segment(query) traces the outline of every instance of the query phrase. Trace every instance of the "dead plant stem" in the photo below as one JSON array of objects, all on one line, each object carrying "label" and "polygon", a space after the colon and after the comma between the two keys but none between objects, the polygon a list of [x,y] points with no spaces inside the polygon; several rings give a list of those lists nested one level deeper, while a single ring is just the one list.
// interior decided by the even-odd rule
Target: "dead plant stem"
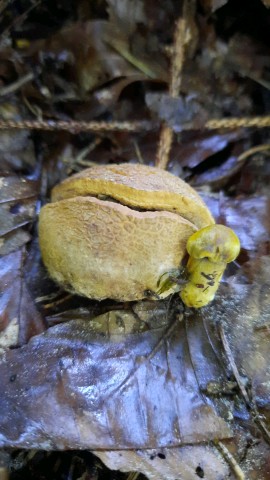
[{"label": "dead plant stem", "polygon": [[[21,120],[17,121],[13,120],[0,120],[0,130],[30,130],[53,131],[69,131],[70,133],[77,134],[84,131],[95,132],[107,132],[120,131],[127,132],[148,131],[152,131],[157,128],[157,124],[149,121],[126,121],[122,122],[114,121],[110,122],[102,121],[93,121],[89,122],[79,121],[35,120]],[[235,117],[223,119],[212,119],[205,123],[204,130],[233,130],[237,128],[270,128],[270,116],[262,116],[260,117]],[[197,130],[191,126],[183,127],[183,130]],[[167,144],[164,139],[165,144],[163,148],[166,152],[169,147],[169,140]],[[173,135],[173,132],[167,135]]]},{"label": "dead plant stem", "polygon": [[[192,7],[193,1],[185,0],[184,3],[182,16],[177,21],[174,34],[174,41],[171,62],[171,67],[169,89],[169,93],[171,97],[176,98],[178,97],[182,81],[182,73],[185,57],[186,49],[191,39],[189,26],[190,22],[190,12]],[[173,140],[173,130],[168,125],[164,123],[161,129],[157,153],[156,160],[156,166],[162,169],[166,169],[169,160],[171,148]]]},{"label": "dead plant stem", "polygon": [[219,450],[226,461],[230,466],[234,473],[237,480],[245,480],[245,475],[241,468],[233,456],[227,448],[222,442],[218,441],[214,443],[216,447]]}]

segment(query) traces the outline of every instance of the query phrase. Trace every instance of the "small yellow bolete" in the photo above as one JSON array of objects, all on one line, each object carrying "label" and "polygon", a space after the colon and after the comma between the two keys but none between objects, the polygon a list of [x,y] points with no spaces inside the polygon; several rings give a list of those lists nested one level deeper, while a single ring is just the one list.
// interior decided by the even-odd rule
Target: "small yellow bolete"
[{"label": "small yellow bolete", "polygon": [[240,249],[240,243],[238,238],[234,232],[228,227],[221,225],[211,225],[196,232],[188,239],[187,246],[187,251],[190,256],[187,264],[188,280],[180,295],[182,300],[187,306],[197,308],[207,305],[214,297],[220,281],[226,267],[227,263],[232,262],[238,256]]},{"label": "small yellow bolete", "polygon": [[[182,291],[181,298],[188,306],[199,307],[209,302],[215,294],[205,295],[205,289],[196,285],[205,285],[195,277],[201,270],[200,263],[205,256],[210,270],[205,270],[206,276],[218,264],[218,272],[224,271],[224,264],[236,255],[239,248],[239,241],[233,232],[225,227],[215,225],[213,217],[196,191],[180,179],[169,173],[156,168],[138,164],[96,166],[85,170],[67,179],[55,187],[52,192],[52,202],[41,209],[39,224],[39,235],[42,258],[52,278],[69,291],[91,298],[101,300],[107,298],[123,301],[129,301],[147,298],[163,298],[180,289],[177,279],[167,281],[171,272],[178,272],[187,247],[194,263],[188,262],[188,270],[191,276]],[[231,232],[232,237],[226,234],[226,248],[221,240],[225,232],[217,233],[220,228]],[[215,278],[215,291],[222,274]],[[195,285],[194,293],[187,288]]]}]

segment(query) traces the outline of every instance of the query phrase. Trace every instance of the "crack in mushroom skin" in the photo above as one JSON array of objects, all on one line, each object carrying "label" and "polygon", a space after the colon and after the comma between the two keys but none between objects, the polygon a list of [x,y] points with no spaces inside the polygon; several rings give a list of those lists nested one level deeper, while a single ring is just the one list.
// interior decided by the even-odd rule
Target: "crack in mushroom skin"
[{"label": "crack in mushroom skin", "polygon": [[[180,289],[178,281],[167,281],[171,271],[179,270],[182,260],[186,253],[186,246],[189,238],[203,227],[214,225],[214,219],[204,203],[195,190],[180,179],[169,173],[156,168],[138,164],[121,164],[96,166],[72,176],[55,187],[52,192],[52,202],[42,207],[39,220],[39,239],[43,261],[51,277],[58,283],[74,293],[98,300],[109,298],[119,301],[132,301],[147,298],[159,299],[163,298]],[[197,287],[196,295],[202,295]]]}]

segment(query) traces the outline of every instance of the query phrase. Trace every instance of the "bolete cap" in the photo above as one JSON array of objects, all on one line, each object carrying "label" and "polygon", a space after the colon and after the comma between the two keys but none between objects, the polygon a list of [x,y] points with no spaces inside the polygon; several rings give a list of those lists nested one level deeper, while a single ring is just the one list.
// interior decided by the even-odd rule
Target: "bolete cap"
[{"label": "bolete cap", "polygon": [[229,263],[237,257],[240,251],[240,242],[237,236],[232,229],[223,225],[215,224],[201,229],[190,236],[187,243],[187,250],[190,256],[198,259],[207,258],[216,263]]}]

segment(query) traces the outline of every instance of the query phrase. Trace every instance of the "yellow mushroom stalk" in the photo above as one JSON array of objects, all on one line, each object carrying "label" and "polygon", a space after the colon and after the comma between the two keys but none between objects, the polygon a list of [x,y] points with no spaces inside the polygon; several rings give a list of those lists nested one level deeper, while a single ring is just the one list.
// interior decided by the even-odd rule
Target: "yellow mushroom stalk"
[{"label": "yellow mushroom stalk", "polygon": [[190,256],[187,265],[188,280],[180,294],[182,300],[186,306],[196,308],[203,307],[213,300],[223,274],[227,264],[233,261],[238,255],[240,251],[240,242],[236,234],[229,228],[223,225],[214,224],[199,230],[190,236],[187,243],[187,251]]}]

